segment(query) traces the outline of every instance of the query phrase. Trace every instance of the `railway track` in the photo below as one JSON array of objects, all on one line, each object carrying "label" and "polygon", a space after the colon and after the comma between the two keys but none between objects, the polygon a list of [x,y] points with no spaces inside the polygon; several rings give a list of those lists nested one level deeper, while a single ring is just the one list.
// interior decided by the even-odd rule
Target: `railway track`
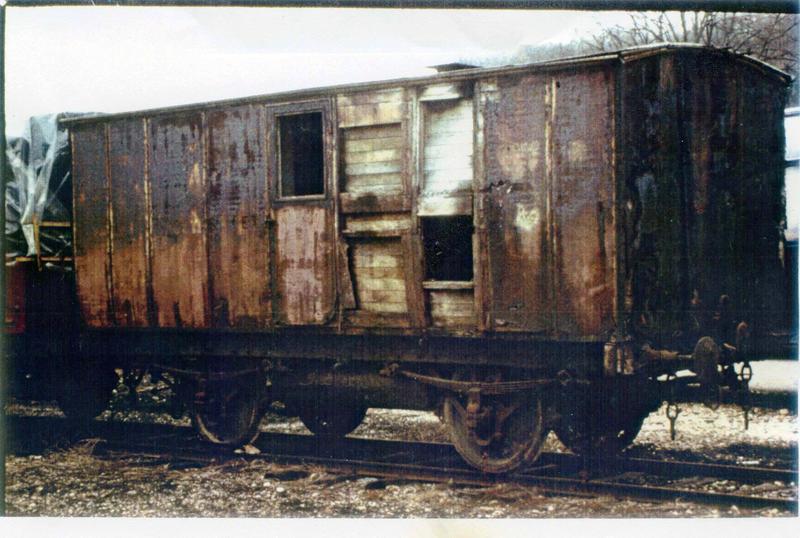
[{"label": "railway track", "polygon": [[[786,469],[635,458],[619,458],[600,461],[588,460],[568,454],[550,452],[543,454],[534,467],[512,475],[486,475],[466,466],[450,444],[352,438],[321,442],[319,438],[309,435],[262,433],[255,445],[259,453],[248,454],[200,443],[190,428],[153,424],[94,421],[91,425],[78,426],[61,418],[12,416],[8,418],[12,452],[23,453],[28,450],[72,442],[84,438],[100,439],[94,453],[104,457],[136,456],[176,466],[212,464],[236,458],[261,459],[288,465],[320,465],[330,471],[355,476],[366,476],[392,480],[408,480],[451,483],[461,485],[488,486],[503,482],[534,487],[547,494],[592,496],[605,495],[655,501],[681,500],[698,503],[753,508],[774,508],[794,514],[798,512],[797,490],[798,474],[797,469]],[[775,490],[769,495],[751,494],[765,485]]]}]

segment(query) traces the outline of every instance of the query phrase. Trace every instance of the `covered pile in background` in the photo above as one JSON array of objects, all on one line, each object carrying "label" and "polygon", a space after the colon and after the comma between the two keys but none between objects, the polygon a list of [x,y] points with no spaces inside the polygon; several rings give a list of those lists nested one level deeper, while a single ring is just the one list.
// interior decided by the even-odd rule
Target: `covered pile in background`
[{"label": "covered pile in background", "polygon": [[6,215],[6,260],[28,256],[60,258],[72,256],[72,233],[71,228],[72,208],[71,199],[72,193],[71,160],[68,132],[57,124],[61,118],[78,116],[69,112],[31,117],[22,138],[8,138],[7,153],[7,169],[3,171],[6,178],[5,207]]}]

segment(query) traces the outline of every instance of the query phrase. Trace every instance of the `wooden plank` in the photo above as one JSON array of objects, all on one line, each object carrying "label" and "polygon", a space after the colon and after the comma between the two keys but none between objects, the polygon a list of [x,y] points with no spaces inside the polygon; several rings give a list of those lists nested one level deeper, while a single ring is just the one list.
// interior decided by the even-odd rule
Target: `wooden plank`
[{"label": "wooden plank", "polygon": [[457,158],[448,159],[442,158],[438,158],[431,160],[426,160],[424,168],[426,182],[448,181],[448,178],[472,179],[473,175],[471,161],[464,156],[460,156]]},{"label": "wooden plank", "polygon": [[[399,121],[387,124],[363,126],[347,128],[343,130],[343,137],[345,144],[349,144],[355,141],[368,140],[389,139],[402,138],[402,125]],[[385,143],[392,143],[388,141]]]},{"label": "wooden plank", "polygon": [[445,291],[431,291],[429,294],[429,299],[431,310],[431,320],[433,325],[438,327],[461,326],[475,325],[474,298],[472,290],[447,290]]},{"label": "wooden plank", "polygon": [[556,201],[553,214],[556,245],[554,254],[555,282],[555,308],[558,334],[587,338],[609,333],[614,327],[615,274],[614,195],[613,146],[608,142],[614,139],[614,89],[611,69],[586,71],[560,76],[554,90],[553,153],[553,197]]},{"label": "wooden plank", "polygon": [[382,214],[380,215],[371,215],[349,216],[345,217],[345,229],[352,232],[367,231],[400,231],[409,229],[411,226],[411,220],[409,215],[399,214]]},{"label": "wooden plank", "polygon": [[334,252],[331,234],[330,212],[327,207],[304,204],[285,205],[275,209],[276,229],[276,278],[277,292],[280,299],[279,312],[283,322],[293,325],[304,325],[321,324],[330,319],[333,313],[335,298],[333,275]]},{"label": "wooden plank", "polygon": [[109,162],[111,202],[113,213],[113,231],[112,262],[113,300],[116,323],[122,326],[139,327],[148,326],[147,295],[147,263],[145,241],[147,202],[144,183],[145,149],[144,125],[140,119],[117,120],[109,124]]},{"label": "wooden plank", "polygon": [[441,147],[450,148],[455,147],[472,148],[473,134],[471,131],[465,131],[447,132],[436,133],[437,137],[428,137],[425,148],[431,148]]},{"label": "wooden plank", "polygon": [[369,266],[367,267],[402,267],[402,262],[396,256],[391,254],[369,253],[357,254],[354,258],[355,267]]},{"label": "wooden plank", "polygon": [[[346,311],[345,316],[346,323],[351,326],[374,328],[377,327],[392,327],[409,328],[411,324],[407,314],[403,311],[391,312],[378,312],[365,310]],[[393,308],[398,305],[392,305]]]},{"label": "wooden plank", "polygon": [[465,99],[457,102],[430,104],[425,107],[424,116],[424,144],[423,157],[424,191],[472,191],[471,183],[473,176],[473,105],[471,100]]},{"label": "wooden plank", "polygon": [[472,183],[471,179],[460,179],[454,178],[451,180],[440,180],[426,185],[424,196],[463,196],[471,194],[472,187]]},{"label": "wooden plank", "polygon": [[337,105],[341,107],[354,106],[377,103],[392,102],[402,102],[403,98],[403,88],[392,88],[388,89],[348,94],[341,94],[337,96]]},{"label": "wooden plank", "polygon": [[384,278],[372,278],[362,275],[358,278],[358,285],[361,290],[388,291],[393,291],[400,290],[405,291],[405,281],[401,278],[392,278],[388,277]]},{"label": "wooden plank", "polygon": [[358,270],[359,275],[369,278],[378,279],[392,279],[401,277],[402,275],[397,267],[384,267],[360,266]]},{"label": "wooden plank", "polygon": [[75,219],[74,253],[76,272],[78,298],[82,320],[90,327],[104,327],[110,325],[112,317],[111,298],[108,285],[110,274],[108,219],[108,193],[105,171],[105,126],[101,123],[96,125],[77,126],[72,129],[72,170],[74,175]]},{"label": "wooden plank", "polygon": [[472,193],[465,193],[464,195],[458,196],[446,195],[448,196],[421,196],[418,200],[418,205],[417,214],[420,216],[437,216],[460,215],[467,215],[472,214],[473,208]]},{"label": "wooden plank", "polygon": [[419,101],[430,101],[453,100],[461,99],[467,96],[469,90],[468,83],[449,83],[429,85],[422,90],[419,97]]},{"label": "wooden plank", "polygon": [[[400,127],[398,124],[397,129],[397,135],[382,137],[377,136],[361,138],[355,138],[352,132],[358,129],[348,129],[343,131],[344,135],[344,139],[343,150],[346,157],[363,152],[368,152],[395,149],[401,149],[403,146],[403,140],[400,133]],[[392,131],[394,134],[394,127]]]},{"label": "wooden plank", "polygon": [[358,296],[362,303],[377,303],[381,304],[392,303],[406,305],[405,288],[398,290],[390,290],[366,289],[359,286],[358,289]]},{"label": "wooden plank", "polygon": [[460,146],[453,144],[445,144],[447,145],[433,146],[426,146],[424,149],[424,154],[425,160],[437,159],[440,158],[467,159],[471,162],[473,155],[472,148],[461,148]]},{"label": "wooden plank", "polygon": [[370,302],[365,302],[360,305],[362,311],[389,313],[407,313],[407,308],[405,303]]},{"label": "wooden plank", "polygon": [[344,128],[360,126],[394,123],[401,122],[404,114],[405,102],[382,102],[378,103],[350,106],[340,106],[338,110],[339,127]]},{"label": "wooden plank", "polygon": [[473,282],[469,281],[445,281],[427,280],[423,282],[423,288],[427,290],[471,290],[474,286]]},{"label": "wooden plank", "polygon": [[[549,176],[548,169],[550,140],[547,135],[549,128],[549,78],[541,76],[501,79],[502,91],[486,91],[480,96],[483,105],[486,184],[480,188],[488,194],[481,200],[485,205],[480,215],[485,221],[481,224],[488,261],[486,286],[490,303],[487,307],[493,325],[487,328],[499,331],[547,331],[553,329],[553,285],[550,259],[552,248],[549,221]],[[514,190],[505,186],[513,184]]]},{"label": "wooden plank", "polygon": [[150,156],[148,165],[152,196],[152,284],[157,322],[160,327],[184,327],[201,328],[210,326],[205,206],[204,139],[202,133],[202,118],[200,112],[173,116],[162,116],[151,119],[149,123]]},{"label": "wooden plank", "polygon": [[355,240],[351,249],[352,263],[355,280],[355,285],[359,308],[372,311],[402,313],[407,311],[404,265],[402,253],[402,245],[399,239],[381,239],[377,240]]},{"label": "wooden plank", "polygon": [[269,245],[267,236],[265,183],[264,128],[259,109],[253,105],[234,108],[224,108],[211,112],[208,117],[208,157],[207,170],[209,186],[208,200],[209,216],[209,259],[210,277],[213,284],[213,324],[218,327],[264,327],[270,325],[272,308],[269,291]]},{"label": "wooden plank", "polygon": [[410,207],[410,202],[407,196],[403,195],[387,195],[379,197],[371,193],[362,194],[352,193],[340,193],[340,209],[342,213],[371,213],[394,212],[408,211]]},{"label": "wooden plank", "polygon": [[475,234],[473,238],[473,259],[475,263],[475,273],[473,278],[475,283],[474,291],[476,308],[477,329],[482,332],[492,325],[489,316],[491,300],[491,288],[487,286],[488,278],[488,250],[487,246],[488,238],[486,223],[485,202],[487,195],[483,190],[486,185],[485,151],[486,151],[484,136],[485,120],[485,97],[481,94],[487,81],[483,80],[476,83],[476,91],[473,98],[475,109],[475,135],[473,152],[474,156],[474,180],[478,194],[474,202],[474,209]]},{"label": "wooden plank", "polygon": [[402,158],[402,150],[398,148],[396,149],[390,149],[355,152],[345,152],[345,161],[347,164],[390,162],[399,162]]},{"label": "wooden plank", "polygon": [[[357,179],[347,181],[347,190],[350,195],[366,195],[374,197],[383,197],[402,194],[402,184],[398,181],[390,182],[382,183],[378,183],[370,181],[365,181]],[[354,176],[356,179],[360,176]]]},{"label": "wooden plank", "polygon": [[402,163],[398,158],[397,160],[385,162],[371,162],[355,164],[345,164],[345,175],[375,174],[398,173],[402,172]]},{"label": "wooden plank", "polygon": [[400,173],[375,173],[373,174],[349,174],[345,176],[348,186],[350,183],[364,185],[396,185],[402,188],[401,177],[402,177]]}]

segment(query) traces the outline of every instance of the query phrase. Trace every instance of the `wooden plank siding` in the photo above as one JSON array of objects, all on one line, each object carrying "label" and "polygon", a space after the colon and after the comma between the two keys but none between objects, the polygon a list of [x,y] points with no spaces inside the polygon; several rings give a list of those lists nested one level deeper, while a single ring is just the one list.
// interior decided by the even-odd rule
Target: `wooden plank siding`
[{"label": "wooden plank siding", "polygon": [[271,323],[270,256],[267,232],[266,162],[263,141],[265,134],[262,114],[258,106],[247,106],[214,111],[208,115],[208,207],[211,217],[208,224],[209,276],[212,286],[212,322],[215,327],[266,327]]},{"label": "wooden plank siding", "polygon": [[460,289],[455,290],[429,290],[430,317],[432,326],[439,328],[445,328],[452,327],[457,328],[472,327],[476,324],[473,289]]},{"label": "wooden plank siding", "polygon": [[361,239],[354,241],[351,248],[352,264],[355,280],[355,288],[358,308],[365,311],[389,314],[401,314],[409,312],[406,297],[405,272],[405,257],[400,238],[382,238],[380,239]]},{"label": "wooden plank siding", "polygon": [[155,315],[159,327],[208,327],[210,319],[208,265],[206,246],[206,182],[204,164],[203,118],[200,113],[155,118],[150,121],[149,173],[152,199],[152,281]]},{"label": "wooden plank siding", "polygon": [[487,247],[488,285],[491,289],[490,328],[499,331],[515,331],[546,332],[553,328],[553,295],[551,264],[551,230],[549,224],[549,193],[552,108],[550,104],[550,81],[549,77],[535,76],[499,78],[496,85],[484,87],[480,96],[485,116],[485,194],[480,203],[486,223],[480,230],[486,235],[481,240]]},{"label": "wooden plank siding", "polygon": [[141,327],[148,325],[148,304],[147,289],[148,267],[146,255],[146,219],[148,202],[145,193],[145,152],[144,121],[137,119],[112,122],[108,126],[109,163],[112,227],[112,271],[114,316],[117,325]]},{"label": "wooden plank siding", "polygon": [[105,124],[75,127],[71,134],[73,172],[79,180],[74,182],[74,251],[78,296],[83,323],[90,327],[102,327],[114,324],[111,288],[111,269],[107,180],[105,167],[106,157]]},{"label": "wooden plank siding", "polygon": [[[695,290],[710,318],[721,294],[729,294],[742,320],[755,311],[769,318],[778,283],[783,132],[779,128],[784,80],[746,59],[718,51],[649,49],[636,55],[619,54],[558,64],[458,73],[370,86],[336,87],[160,111],[70,121],[74,177],[74,246],[78,297],[83,321],[88,328],[136,327],[279,332],[287,326],[308,327],[308,334],[370,334],[458,336],[485,334],[493,339],[604,343],[612,333],[649,335],[659,344],[686,330]],[[280,144],[282,118],[305,113],[322,119],[323,145],[324,188],[281,197],[281,164],[310,162],[298,148],[313,146]],[[472,229],[472,274],[432,272],[440,253],[466,252],[465,241],[436,251],[423,233],[435,221],[443,230]],[[449,266],[468,267],[466,254]],[[317,128],[292,131],[301,143],[305,134]]]},{"label": "wooden plank siding", "polygon": [[401,123],[387,125],[366,126],[343,129],[342,133],[344,174],[343,191],[352,194],[365,194],[384,195],[401,194],[403,190],[403,174],[404,143]]},{"label": "wooden plank siding", "polygon": [[439,101],[423,103],[423,196],[436,195],[450,195],[471,193],[473,177],[473,102],[469,99],[453,101]]},{"label": "wooden plank siding", "polygon": [[555,245],[554,260],[555,288],[560,291],[555,295],[556,329],[559,334],[580,335],[609,334],[613,327],[616,288],[614,271],[616,255],[614,236],[615,227],[613,210],[615,178],[613,165],[614,111],[613,70],[597,69],[576,74],[563,74],[551,83],[553,110],[552,145],[553,158],[552,187],[554,204],[553,221]]}]

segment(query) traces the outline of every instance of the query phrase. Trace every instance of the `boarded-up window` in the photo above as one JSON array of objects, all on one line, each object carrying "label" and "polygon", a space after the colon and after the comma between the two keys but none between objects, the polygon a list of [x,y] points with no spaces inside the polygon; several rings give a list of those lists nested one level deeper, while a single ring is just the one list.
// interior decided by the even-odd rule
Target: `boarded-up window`
[{"label": "boarded-up window", "polygon": [[351,257],[352,268],[355,278],[355,286],[358,308],[362,310],[387,314],[399,314],[408,312],[405,283],[405,261],[401,242],[399,238],[371,238],[357,240],[352,244]]},{"label": "boarded-up window", "polygon": [[424,144],[423,148],[424,170],[424,192],[431,194],[446,194],[471,191],[473,174],[473,109],[471,99],[424,103]]},{"label": "boarded-up window", "polygon": [[343,191],[356,194],[368,193],[377,195],[386,194],[398,194],[402,192],[402,159],[403,141],[401,123],[350,128],[342,130],[344,145],[344,174]]},{"label": "boarded-up window", "polygon": [[324,165],[322,123],[322,114],[318,112],[283,116],[278,118],[279,129],[280,193],[282,197],[318,195],[324,194]]}]

